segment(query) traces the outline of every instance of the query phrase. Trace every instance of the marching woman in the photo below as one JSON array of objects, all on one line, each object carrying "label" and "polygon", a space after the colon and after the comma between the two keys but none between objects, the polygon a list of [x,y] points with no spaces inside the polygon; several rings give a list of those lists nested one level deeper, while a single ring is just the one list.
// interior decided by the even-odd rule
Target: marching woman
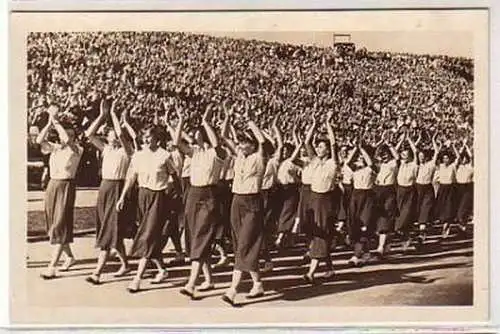
[{"label": "marching woman", "polygon": [[328,140],[322,139],[316,140],[315,153],[310,142],[311,136],[315,129],[316,125],[314,121],[306,137],[306,147],[312,158],[310,164],[313,166],[311,178],[310,207],[312,212],[310,232],[311,236],[310,249],[310,256],[311,260],[308,273],[304,275],[304,279],[313,285],[314,281],[314,276],[320,260],[326,261],[327,271],[324,277],[329,278],[334,275],[332,262],[330,254],[331,244],[335,234],[335,228],[340,202],[339,193],[335,191],[338,172],[338,167],[337,156],[334,132],[330,123],[334,113],[330,111],[327,115],[326,125],[328,136]]},{"label": "marching woman", "polygon": [[450,156],[451,152],[447,149],[440,152],[441,156],[441,163],[439,164],[437,177],[439,184],[435,206],[436,214],[436,218],[443,224],[442,231],[442,238],[446,239],[451,231],[451,224],[456,216],[456,177],[457,167],[459,160],[459,153],[454,143],[451,144],[455,158],[452,162]]},{"label": "marching woman", "polygon": [[230,140],[226,140],[236,155],[234,168],[235,174],[232,187],[233,197],[231,208],[231,226],[235,259],[231,285],[221,299],[233,306],[238,287],[241,281],[243,272],[249,272],[253,285],[246,298],[256,298],[263,295],[264,291],[259,272],[259,256],[264,235],[263,206],[261,192],[262,179],[265,171],[265,163],[263,146],[265,139],[260,130],[254,122],[250,121],[248,125],[255,138],[256,142],[250,138],[244,137],[239,141],[239,148],[235,146]]},{"label": "marching woman", "polygon": [[431,152],[418,150],[418,171],[416,181],[417,203],[417,221],[419,225],[419,236],[417,241],[420,246],[425,241],[427,226],[433,221],[435,200],[435,194],[433,186],[433,180],[436,169],[436,162],[440,149],[436,141],[437,133],[435,133],[432,138],[433,150],[432,156],[430,156]]},{"label": "marching woman", "polygon": [[295,149],[291,143],[286,143],[283,145],[282,156],[282,161],[278,169],[277,176],[280,189],[279,192],[279,197],[281,198],[280,211],[277,226],[277,230],[278,236],[275,242],[275,246],[281,246],[283,242],[283,238],[292,231],[297,213],[299,198],[300,167],[297,158],[300,152],[300,145],[295,144]]},{"label": "marching woman", "polygon": [[[115,113],[115,103],[113,100],[110,111],[103,98],[100,107],[100,113],[98,117],[91,125],[85,133],[89,140],[102,154],[102,179],[97,198],[96,245],[100,250],[98,258],[97,266],[92,275],[86,278],[87,281],[93,284],[100,284],[100,276],[111,250],[115,251],[122,266],[114,276],[121,277],[129,271],[123,240],[124,230],[127,226],[126,219],[130,219],[130,217],[125,216],[126,212],[117,212],[116,207],[117,202],[121,194],[129,165],[130,157],[133,153],[133,149],[131,145],[122,133],[118,118]],[[105,121],[110,113],[114,129],[109,129],[107,133],[106,142],[95,135],[98,128]]]},{"label": "marching woman", "polygon": [[[219,256],[219,261],[213,266],[218,267],[225,266],[228,262],[226,247],[226,242],[230,237],[231,232],[230,215],[230,210],[232,199],[232,184],[234,177],[234,159],[229,148],[223,146],[227,154],[221,169],[221,173],[217,187],[217,202],[219,209],[219,214],[215,236],[214,247]],[[229,110],[226,103],[223,104],[224,116],[225,114],[220,135],[222,139],[228,135],[230,117],[232,114],[232,110]]]},{"label": "marching woman", "polygon": [[378,147],[379,152],[377,156],[378,160],[377,173],[374,190],[376,201],[376,210],[377,222],[376,231],[378,235],[378,246],[375,255],[381,260],[389,250],[389,244],[388,235],[392,232],[398,211],[396,199],[396,180],[398,172],[398,165],[399,155],[397,152],[403,141],[402,138],[395,149],[388,140],[385,140],[385,133],[383,136],[383,147]]},{"label": "marching woman", "polygon": [[456,218],[459,225],[459,228],[462,233],[466,233],[466,227],[469,220],[473,215],[473,174],[474,176],[473,158],[471,150],[467,145],[467,141],[465,138],[460,154],[460,160],[458,165],[456,174],[457,188],[457,216]]},{"label": "marching woman", "polygon": [[127,288],[131,294],[139,291],[142,276],[150,259],[157,268],[158,272],[152,282],[159,283],[166,278],[167,273],[163,266],[162,255],[163,244],[162,239],[162,234],[165,222],[166,211],[165,207],[166,199],[166,191],[170,176],[177,177],[175,170],[171,161],[169,152],[160,147],[161,131],[158,127],[150,127],[145,130],[143,136],[143,145],[142,150],[134,153],[131,162],[124,188],[118,201],[116,207],[118,211],[122,211],[127,193],[136,181],[138,185],[138,206],[139,226],[132,245],[130,256],[140,258],[136,275]]},{"label": "marching woman", "polygon": [[353,172],[351,168],[345,162],[350,152],[349,151],[347,146],[342,146],[340,149],[338,158],[340,166],[340,178],[339,187],[341,191],[341,203],[339,209],[338,220],[338,224],[337,231],[341,233],[345,232],[345,227],[349,217],[349,208],[350,200],[353,188],[352,183],[352,176]]},{"label": "marching woman", "polygon": [[[59,108],[53,105],[48,108],[49,119],[47,124],[38,135],[36,142],[41,145],[42,153],[49,154],[50,178],[45,194],[45,208],[46,224],[51,245],[53,245],[53,250],[52,257],[46,272],[40,276],[44,279],[51,279],[56,277],[56,267],[62,252],[66,254],[66,260],[60,270],[65,272],[76,263],[70,245],[73,241],[74,206],[76,189],[74,179],[84,149],[75,141],[75,131],[70,126],[64,126],[59,122],[58,117]],[[59,137],[60,143],[56,143],[50,142],[46,139],[49,131],[53,126]]]},{"label": "marching woman", "polygon": [[179,292],[194,299],[195,285],[201,269],[205,278],[204,282],[198,287],[198,291],[206,291],[214,288],[212,281],[211,268],[209,262],[211,255],[219,211],[216,195],[216,187],[219,180],[226,153],[220,145],[216,134],[209,122],[212,107],[208,105],[202,118],[202,129],[196,130],[195,137],[196,145],[191,147],[184,144],[180,139],[184,118],[182,114],[178,115],[178,122],[174,142],[184,154],[191,157],[190,172],[190,186],[186,201],[185,210],[189,247],[189,255],[191,262],[191,272],[187,283]]},{"label": "marching woman", "polygon": [[[351,197],[349,212],[348,231],[351,243],[354,249],[354,253],[348,263],[353,266],[360,266],[364,264],[364,254],[369,255],[369,247],[368,242],[372,233],[374,225],[375,196],[373,190],[375,178],[375,173],[372,166],[372,160],[360,142],[358,147],[350,152],[345,163],[351,166],[353,173],[353,191]],[[351,162],[356,154],[358,154],[357,159],[351,164]]]},{"label": "marching woman", "polygon": [[[299,226],[302,233],[303,231],[309,243],[311,242],[311,236],[313,225],[312,218],[313,214],[311,205],[311,185],[316,161],[314,161],[316,157],[313,147],[311,143],[313,135],[313,132],[316,126],[315,120],[313,120],[313,124],[307,134],[304,143],[306,151],[306,155],[305,159],[301,160],[302,165],[301,180],[301,184],[299,198],[296,221],[293,230],[296,230]],[[303,145],[298,145],[299,140],[295,130],[294,132],[295,142],[301,149]],[[305,254],[304,258],[310,258],[310,248]]]},{"label": "marching woman", "polygon": [[280,202],[277,181],[277,175],[283,148],[283,140],[282,135],[277,126],[279,116],[276,116],[273,122],[272,127],[276,141],[275,142],[270,134],[263,133],[267,140],[263,147],[265,158],[270,157],[267,161],[263,178],[261,191],[263,199],[264,225],[264,239],[262,243],[262,257],[265,263],[262,272],[267,272],[272,271],[273,267],[270,251],[273,241],[273,237],[276,230],[276,223],[280,208]]},{"label": "marching woman", "polygon": [[407,149],[402,149],[400,156],[400,164],[397,176],[397,191],[396,196],[399,214],[396,220],[395,228],[395,232],[402,236],[403,240],[403,248],[406,252],[411,243],[410,232],[416,217],[416,195],[415,184],[418,170],[417,157],[417,152],[415,144],[408,135],[406,132],[403,138],[407,141],[410,147],[411,151]]}]

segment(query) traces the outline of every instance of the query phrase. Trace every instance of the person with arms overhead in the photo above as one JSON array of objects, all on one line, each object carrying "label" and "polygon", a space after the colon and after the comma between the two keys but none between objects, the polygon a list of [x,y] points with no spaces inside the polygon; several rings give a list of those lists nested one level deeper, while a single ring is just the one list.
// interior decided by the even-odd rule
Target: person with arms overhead
[{"label": "person with arms overhead", "polygon": [[[124,186],[124,182],[129,165],[131,156],[133,152],[132,144],[127,140],[123,134],[117,117],[115,113],[115,103],[113,100],[110,111],[106,100],[101,100],[100,113],[98,117],[87,130],[85,134],[89,140],[98,150],[102,152],[102,179],[97,198],[96,245],[100,250],[97,266],[91,276],[87,277],[87,281],[93,284],[100,284],[100,277],[111,250],[115,251],[122,266],[114,276],[121,277],[129,271],[128,263],[125,252],[125,247],[123,242],[124,232],[126,225],[126,220],[131,218],[124,215],[125,211],[117,212],[116,205]],[[96,136],[96,132],[99,126],[104,122],[110,114],[113,126],[113,128],[107,128],[106,142]],[[135,205],[135,203],[128,203],[125,205]]]},{"label": "person with arms overhead", "polygon": [[[59,109],[56,105],[51,105],[48,109],[49,119],[47,124],[38,135],[37,139],[37,143],[41,145],[42,152],[45,154],[50,154],[49,162],[50,172],[50,179],[45,192],[45,207],[46,225],[50,243],[53,247],[52,257],[46,272],[40,276],[44,279],[51,279],[56,277],[56,267],[62,253],[64,252],[66,256],[66,260],[60,270],[65,271],[69,270],[76,262],[72,251],[70,245],[73,241],[74,208],[76,191],[75,177],[80,160],[83,153],[83,149],[75,140],[75,131],[72,126],[68,125],[63,126],[58,117]],[[59,143],[50,142],[46,139],[49,131],[54,126],[59,138]]]}]

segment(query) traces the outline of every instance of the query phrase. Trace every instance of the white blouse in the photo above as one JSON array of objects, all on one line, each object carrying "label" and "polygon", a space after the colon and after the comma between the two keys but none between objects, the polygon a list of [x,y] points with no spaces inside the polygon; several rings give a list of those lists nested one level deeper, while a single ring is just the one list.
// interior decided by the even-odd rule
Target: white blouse
[{"label": "white blouse", "polygon": [[373,170],[369,167],[365,167],[360,169],[353,172],[353,185],[354,189],[360,189],[365,190],[372,189],[374,184],[374,174]]},{"label": "white blouse", "polygon": [[238,194],[257,194],[260,192],[262,184],[262,179],[265,171],[264,160],[261,154],[257,153],[254,153],[246,157],[240,153],[235,160],[234,171],[235,171],[232,188],[233,193]]},{"label": "white blouse", "polygon": [[130,172],[137,175],[138,186],[149,189],[154,191],[158,191],[167,189],[170,174],[167,167],[171,154],[162,148],[159,148],[154,152],[147,148],[145,149],[138,151],[133,155],[130,168]]},{"label": "white blouse", "polygon": [[277,180],[277,176],[279,165],[279,161],[277,157],[272,157],[267,162],[263,178],[262,185],[262,190],[268,190],[270,189],[276,184]]},{"label": "white blouse", "polygon": [[232,156],[228,155],[224,161],[221,170],[220,180],[232,180],[234,177],[234,159]]},{"label": "white blouse", "polygon": [[315,168],[317,164],[316,158],[314,158],[306,164],[302,171],[301,180],[302,184],[307,185],[311,185],[313,181],[313,176],[315,172]]},{"label": "white blouse", "polygon": [[397,182],[399,186],[402,186],[406,187],[414,185],[416,180],[418,170],[418,166],[416,162],[412,161],[413,162],[406,162],[408,163],[401,162],[397,176]]},{"label": "white blouse", "polygon": [[427,162],[419,165],[418,169],[417,178],[416,180],[417,184],[426,185],[431,184],[433,181],[434,176],[436,168],[434,161],[429,161]]},{"label": "white blouse", "polygon": [[353,180],[353,172],[351,168],[346,164],[345,163],[342,167],[341,174],[342,172],[342,183],[345,184],[352,184]]},{"label": "white blouse", "polygon": [[376,177],[375,184],[382,186],[386,186],[393,185],[396,183],[396,179],[398,174],[398,166],[397,161],[393,159],[393,160],[390,161],[386,163],[381,163]]},{"label": "white blouse", "polygon": [[129,166],[131,160],[129,155],[128,155],[123,147],[114,148],[110,145],[105,145],[102,152],[102,179],[107,180],[121,180],[125,179]]},{"label": "white blouse", "polygon": [[290,159],[287,159],[282,162],[278,169],[278,175],[277,173],[278,182],[283,185],[293,184],[298,183],[299,179],[299,167],[294,164]]},{"label": "white blouse", "polygon": [[462,184],[466,184],[471,183],[473,182],[474,170],[473,166],[471,164],[467,164],[465,165],[461,164],[457,166],[456,175],[456,179],[457,183]]},{"label": "white blouse", "polygon": [[183,154],[177,149],[173,149],[175,150],[170,151],[170,158],[174,168],[178,176],[180,176],[182,172],[184,165],[184,159]]},{"label": "white blouse", "polygon": [[443,164],[442,163],[439,167],[438,178],[440,184],[452,184],[456,182],[456,166],[455,164],[451,164],[447,166]]},{"label": "white blouse", "polygon": [[214,148],[207,148],[193,147],[193,154],[191,159],[190,172],[190,181],[192,186],[201,187],[212,185],[216,185],[220,179],[221,170],[223,166],[223,160],[218,157]]},{"label": "white blouse", "polygon": [[311,190],[316,193],[326,193],[335,189],[335,185],[338,171],[337,164],[334,159],[330,159],[322,161],[318,158],[314,158],[314,166],[311,185]]},{"label": "white blouse", "polygon": [[54,144],[50,144],[49,150],[50,154],[49,162],[50,176],[51,179],[61,180],[74,179],[83,153],[83,148],[77,145],[76,153],[72,149],[72,148],[67,145]]}]

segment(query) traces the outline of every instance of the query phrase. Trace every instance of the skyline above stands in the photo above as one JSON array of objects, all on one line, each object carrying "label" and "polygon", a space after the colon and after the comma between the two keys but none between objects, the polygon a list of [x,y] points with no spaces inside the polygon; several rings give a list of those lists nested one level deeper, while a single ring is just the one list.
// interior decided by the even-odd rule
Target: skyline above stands
[{"label": "skyline above stands", "polygon": [[324,47],[333,46],[333,34],[351,34],[351,42],[355,43],[356,49],[364,47],[369,51],[383,51],[401,53],[444,55],[459,57],[474,58],[473,36],[470,33],[458,31],[393,31],[389,32],[381,31],[366,32],[358,31],[349,32],[343,31],[311,31],[285,32],[271,31],[267,32],[259,31],[249,31],[215,32],[211,31],[204,34],[222,37],[223,36],[238,38],[272,41],[284,43],[295,44],[313,45]]}]

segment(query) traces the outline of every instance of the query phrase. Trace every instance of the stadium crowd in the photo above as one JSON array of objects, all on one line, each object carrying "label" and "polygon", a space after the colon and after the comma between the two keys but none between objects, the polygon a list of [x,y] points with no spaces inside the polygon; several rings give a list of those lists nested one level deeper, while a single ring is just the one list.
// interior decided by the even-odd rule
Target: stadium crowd
[{"label": "stadium crowd", "polygon": [[[101,251],[96,270],[87,280],[98,285],[110,250],[115,249],[122,265],[117,275],[122,276],[130,271],[127,256],[140,258],[137,273],[127,290],[137,293],[147,262],[152,261],[159,271],[152,283],[160,283],[167,278],[161,253],[168,237],[172,239],[180,259],[184,251],[191,260],[191,274],[181,293],[194,298],[196,277],[202,272],[206,280],[197,290],[213,290],[210,261],[214,248],[220,255],[220,265],[227,265],[228,242],[235,256],[232,284],[222,299],[233,306],[242,272],[249,272],[254,283],[249,298],[261,296],[264,292],[259,273],[259,260],[265,260],[264,271],[272,271],[271,247],[282,247],[293,234],[302,233],[310,243],[306,255],[312,261],[304,279],[312,284],[320,261],[326,261],[327,278],[334,276],[330,255],[340,237],[353,247],[354,255],[348,262],[355,267],[368,262],[372,241],[376,242],[376,258],[385,259],[394,236],[409,247],[416,231],[419,248],[425,240],[426,228],[438,221],[443,224],[443,238],[447,238],[455,222],[463,233],[472,216],[473,169],[473,62],[469,59],[436,56],[370,52],[364,49],[348,52],[337,49],[171,32],[115,32],[107,33],[33,33],[28,36],[28,123],[31,145],[50,155],[46,196],[47,231],[56,251],[44,279],[55,278],[58,259],[65,252],[67,260],[62,269],[67,270],[76,263],[69,244],[73,241],[71,214],[74,206],[75,180],[88,180],[99,171],[102,176],[97,207],[97,244]],[[138,222],[130,255],[123,248],[123,223],[131,219]],[[180,234],[185,234],[185,250],[180,243]]]}]

